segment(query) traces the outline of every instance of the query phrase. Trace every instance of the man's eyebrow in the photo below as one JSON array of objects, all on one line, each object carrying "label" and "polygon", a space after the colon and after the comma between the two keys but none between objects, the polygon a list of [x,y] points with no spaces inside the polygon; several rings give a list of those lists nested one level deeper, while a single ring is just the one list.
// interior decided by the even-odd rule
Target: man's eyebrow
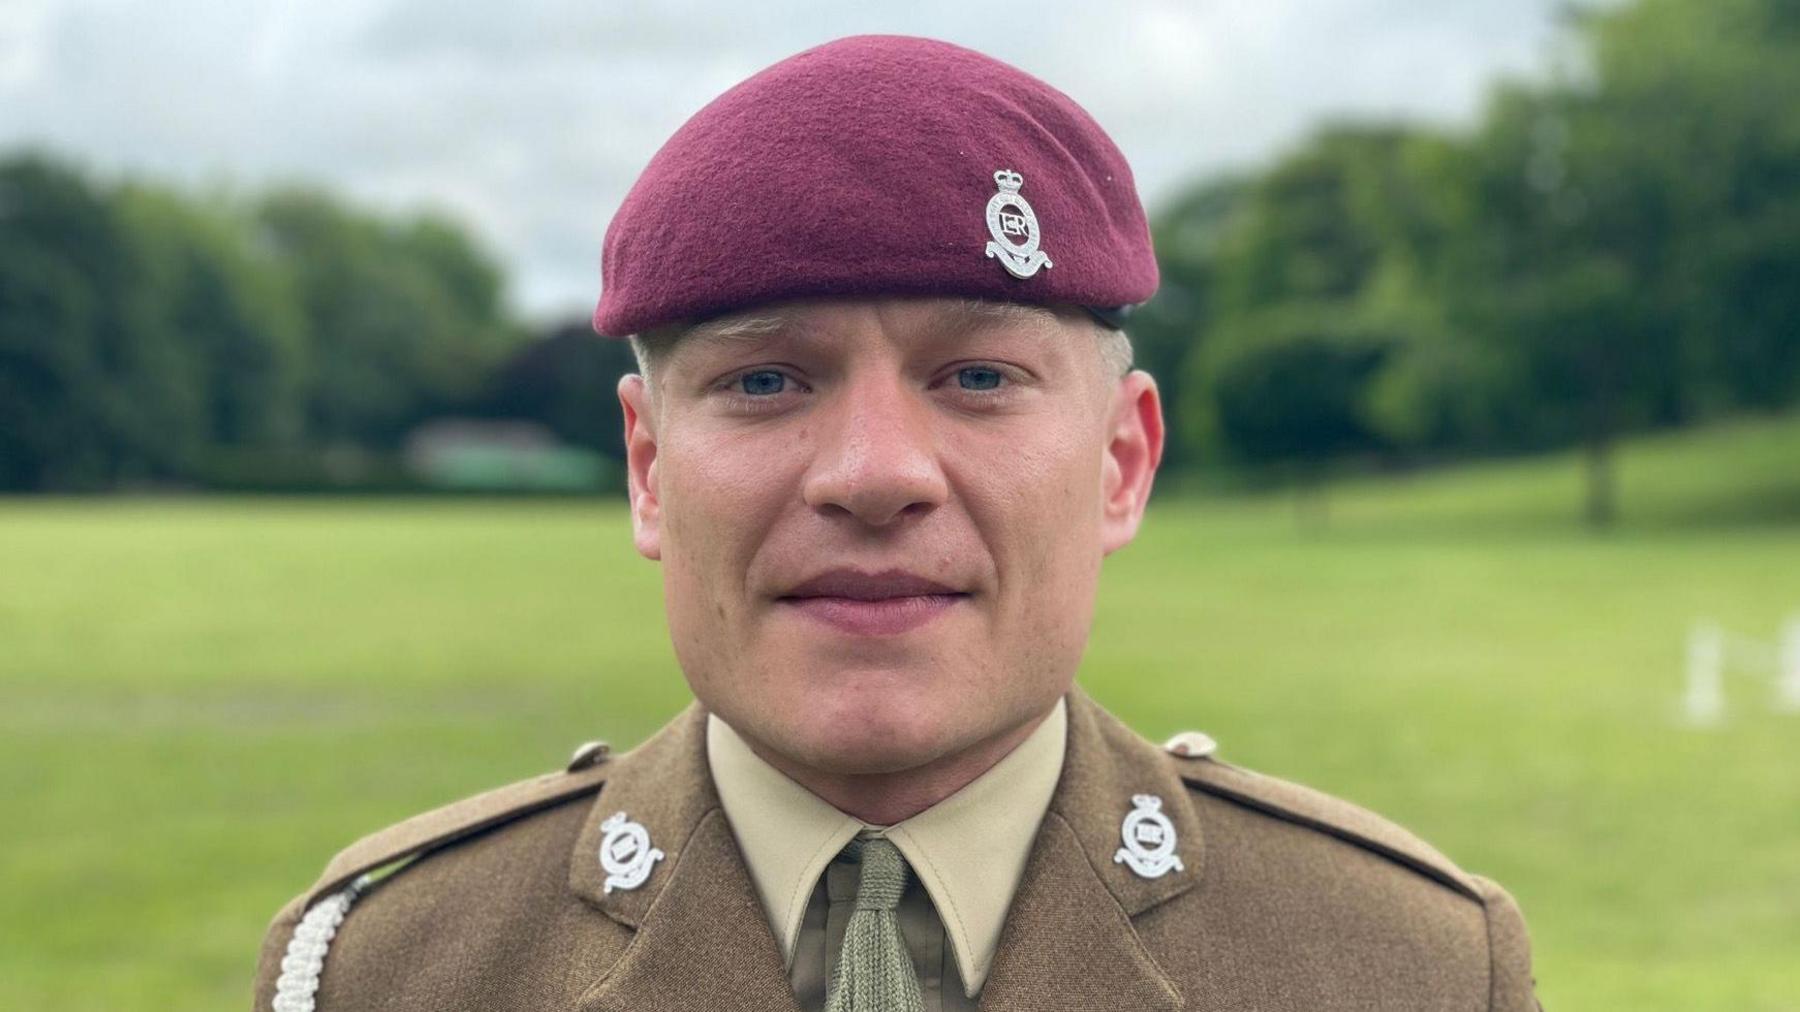
[{"label": "man's eyebrow", "polygon": [[[961,337],[991,328],[1018,327],[1039,330],[1056,319],[1055,312],[1043,306],[970,298],[949,303],[939,314],[938,329],[940,336]],[[715,347],[754,343],[758,339],[785,332],[803,333],[809,329],[808,321],[789,314],[776,312],[725,316],[694,324],[680,334],[681,345],[709,345]]]},{"label": "man's eyebrow", "polygon": [[793,321],[781,315],[739,315],[708,320],[690,327],[684,335],[685,342],[727,344],[747,341],[777,333],[793,326]]},{"label": "man's eyebrow", "polygon": [[966,334],[992,327],[1028,326],[1038,330],[1057,319],[1055,313],[1049,309],[1034,305],[969,298],[962,300],[944,312],[949,319],[947,329],[954,334]]},{"label": "man's eyebrow", "polygon": [[742,313],[714,318],[680,328],[665,329],[652,338],[652,346],[671,368],[677,368],[692,355],[704,354],[710,351],[722,354],[732,354],[735,347],[754,348],[761,339],[793,329],[794,321],[785,313]]}]

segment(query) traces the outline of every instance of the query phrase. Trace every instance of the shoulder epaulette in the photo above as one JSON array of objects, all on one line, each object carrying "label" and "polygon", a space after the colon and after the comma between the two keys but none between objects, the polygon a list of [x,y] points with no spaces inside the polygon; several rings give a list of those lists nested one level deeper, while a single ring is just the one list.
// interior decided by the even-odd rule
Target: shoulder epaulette
[{"label": "shoulder epaulette", "polygon": [[301,903],[307,908],[324,896],[335,893],[362,876],[441,848],[469,836],[600,789],[608,770],[603,747],[584,746],[565,770],[545,774],[472,796],[398,823],[356,841],[335,856]]},{"label": "shoulder epaulette", "polygon": [[1229,800],[1280,819],[1319,831],[1371,852],[1440,883],[1481,903],[1484,896],[1474,880],[1438,851],[1408,831],[1359,806],[1292,782],[1258,773],[1206,756],[1185,757],[1178,753],[1172,756],[1184,781],[1194,789]]},{"label": "shoulder epaulette", "polygon": [[564,771],[543,775],[467,798],[404,821],[359,840],[336,855],[313,887],[288,908],[298,918],[280,961],[270,1008],[275,1012],[312,1012],[329,947],[354,902],[379,878],[409,864],[414,859],[472,835],[599,789],[606,778],[607,747],[597,742],[580,747]]}]

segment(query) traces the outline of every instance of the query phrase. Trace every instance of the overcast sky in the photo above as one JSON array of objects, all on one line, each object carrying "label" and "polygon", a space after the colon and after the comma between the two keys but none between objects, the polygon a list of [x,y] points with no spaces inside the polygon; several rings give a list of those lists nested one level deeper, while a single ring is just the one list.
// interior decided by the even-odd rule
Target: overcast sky
[{"label": "overcast sky", "polygon": [[186,184],[255,187],[277,180],[317,181],[377,209],[442,208],[463,220],[508,267],[513,304],[535,316],[587,312],[598,292],[598,255],[605,224],[650,155],[683,120],[724,88],[785,55],[839,36],[871,31],[927,35],[971,46],[1021,67],[1069,93],[1107,127],[1132,163],[1150,207],[1196,177],[1270,158],[1324,118],[1348,113],[1468,123],[1495,75],[1533,73],[1546,64],[1556,0],[914,0],[877,5],[824,2],[548,0],[0,0],[0,148],[39,143],[105,172],[132,171]]}]

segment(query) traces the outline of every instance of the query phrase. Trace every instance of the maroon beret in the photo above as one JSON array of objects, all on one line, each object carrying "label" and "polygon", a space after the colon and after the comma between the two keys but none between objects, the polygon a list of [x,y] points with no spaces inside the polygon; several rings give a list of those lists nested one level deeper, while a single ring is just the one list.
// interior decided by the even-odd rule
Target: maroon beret
[{"label": "maroon beret", "polygon": [[1022,71],[962,47],[934,40],[897,36],[857,36],[826,44],[778,62],[724,93],[689,119],[653,157],[609,225],[602,260],[603,291],[592,320],[597,333],[617,337],[776,301],[808,297],[947,294],[1034,304],[1073,304],[1113,313],[1148,300],[1159,284],[1146,218],[1125,158],[1095,121],[1069,97]]}]

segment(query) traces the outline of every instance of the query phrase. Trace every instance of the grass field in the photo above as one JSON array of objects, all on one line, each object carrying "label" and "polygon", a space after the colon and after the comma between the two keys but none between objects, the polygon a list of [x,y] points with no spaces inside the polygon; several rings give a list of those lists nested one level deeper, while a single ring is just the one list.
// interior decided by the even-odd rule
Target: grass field
[{"label": "grass field", "polygon": [[[1691,730],[1676,720],[1686,628],[1702,616],[1766,640],[1800,604],[1800,417],[1635,443],[1622,460],[1623,526],[1599,537],[1574,526],[1580,474],[1572,457],[1496,465],[1334,490],[1328,528],[1299,529],[1285,499],[1157,500],[1139,543],[1109,561],[1083,684],[1150,736],[1196,726],[1219,738],[1225,757],[1350,797],[1410,825],[1466,867],[1498,878],[1517,895],[1532,925],[1542,1000],[1554,1010],[1800,1010],[1800,716],[1771,713],[1765,686],[1736,678],[1725,727]],[[236,499],[0,502],[0,1009],[245,1009],[256,946],[269,915],[348,840],[425,807],[555,766],[579,740],[637,741],[686,702],[662,624],[658,571],[632,553],[620,504]]]}]

